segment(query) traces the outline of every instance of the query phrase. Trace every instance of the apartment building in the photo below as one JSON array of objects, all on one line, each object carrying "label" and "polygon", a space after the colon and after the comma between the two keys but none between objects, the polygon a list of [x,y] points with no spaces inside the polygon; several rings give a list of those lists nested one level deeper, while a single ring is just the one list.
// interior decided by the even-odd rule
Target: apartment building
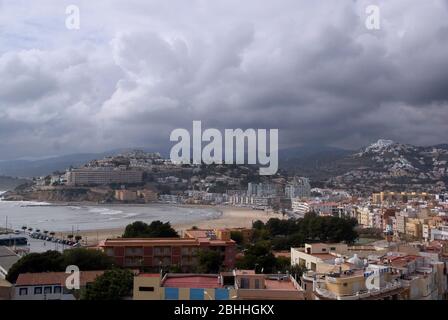
[{"label": "apartment building", "polygon": [[[323,273],[338,269],[340,268],[336,263],[341,254],[348,252],[348,245],[340,243],[333,244],[316,243],[312,244],[305,244],[305,247],[301,248],[291,248],[291,265],[297,265],[305,268],[308,270],[320,273]],[[349,268],[348,265],[341,264],[341,268]]]},{"label": "apartment building", "polygon": [[296,214],[300,216],[304,216],[307,213],[311,211],[310,206],[310,205],[308,202],[304,201],[300,198],[295,198],[291,200],[291,203],[292,211]]},{"label": "apartment building", "polygon": [[235,263],[236,247],[236,243],[230,239],[230,231],[222,230],[186,230],[183,238],[128,238],[108,239],[100,242],[99,247],[108,255],[114,258],[116,263],[120,266],[127,267],[144,267],[155,271],[159,271],[161,267],[177,266],[186,271],[194,269],[198,264],[198,252],[201,250],[214,250],[220,252],[223,256],[223,263],[226,268],[233,268]]},{"label": "apartment building", "polygon": [[257,183],[249,182],[248,185],[247,192],[247,196],[262,197],[275,197],[278,193],[278,189],[276,185],[271,183]]},{"label": "apartment building", "polygon": [[412,201],[427,201],[436,197],[424,192],[419,193],[417,192],[382,192],[378,193],[372,193],[372,203],[380,205],[388,203],[388,204],[397,203],[406,203]]},{"label": "apartment building", "polygon": [[134,277],[133,296],[133,300],[229,300],[236,296],[235,289],[223,284],[220,275],[206,274],[166,274],[162,277],[160,272],[155,274],[141,274]]},{"label": "apartment building", "polygon": [[378,265],[370,265],[365,268],[354,269],[333,273],[329,273],[321,277],[317,278],[313,281],[313,292],[315,300],[395,300],[402,299],[405,291],[404,285],[399,279],[398,275],[393,273],[389,267]]},{"label": "apartment building", "polygon": [[304,300],[304,294],[299,284],[290,275],[280,274],[273,275],[257,274],[252,270],[235,270],[228,272],[223,272],[218,275],[208,274],[172,274],[168,273],[163,276],[160,274],[140,274],[134,278],[134,300],[255,300]]},{"label": "apartment building", "polygon": [[286,197],[291,199],[296,198],[309,198],[311,194],[311,187],[308,178],[300,177],[294,177],[294,179],[289,183],[285,186],[285,195]]},{"label": "apartment building", "polygon": [[405,230],[406,235],[410,236],[416,239],[422,239],[423,237],[423,225],[421,220],[420,219],[410,218],[411,219],[407,219],[406,224]]},{"label": "apartment building", "polygon": [[91,167],[85,168],[72,169],[66,172],[67,185],[74,186],[99,185],[104,185],[116,183],[130,184],[137,183],[141,183],[143,180],[143,171],[135,169],[118,168],[110,167]]}]

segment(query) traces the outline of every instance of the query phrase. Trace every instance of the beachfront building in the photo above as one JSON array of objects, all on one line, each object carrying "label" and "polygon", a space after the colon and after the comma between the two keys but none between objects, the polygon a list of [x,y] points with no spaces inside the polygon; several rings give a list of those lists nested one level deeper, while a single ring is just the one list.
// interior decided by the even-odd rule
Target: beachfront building
[{"label": "beachfront building", "polygon": [[[14,286],[14,293],[13,300],[76,300],[73,291],[66,289],[66,279],[70,274],[63,272],[46,272],[42,273],[23,273],[19,275]],[[96,278],[104,273],[104,271],[80,271],[80,287],[84,289],[88,284],[93,283]]]},{"label": "beachfront building", "polygon": [[285,195],[286,197],[291,199],[296,198],[309,198],[311,194],[311,187],[308,178],[300,177],[294,177],[294,179],[289,183],[285,186]]},{"label": "beachfront building", "polygon": [[133,184],[142,183],[143,179],[143,171],[135,169],[118,168],[110,167],[93,167],[89,168],[80,168],[68,170],[66,174],[67,185],[72,186],[104,185],[116,183],[119,184]]},{"label": "beachfront building", "polygon": [[236,243],[230,239],[230,231],[224,230],[186,230],[183,238],[128,238],[108,239],[100,242],[99,247],[108,255],[114,258],[115,262],[120,266],[125,267],[143,267],[158,271],[163,267],[170,267],[175,266],[185,271],[194,269],[198,263],[198,254],[200,250],[214,250],[219,252],[224,256],[223,265],[227,268],[233,268],[235,263],[236,247]]}]

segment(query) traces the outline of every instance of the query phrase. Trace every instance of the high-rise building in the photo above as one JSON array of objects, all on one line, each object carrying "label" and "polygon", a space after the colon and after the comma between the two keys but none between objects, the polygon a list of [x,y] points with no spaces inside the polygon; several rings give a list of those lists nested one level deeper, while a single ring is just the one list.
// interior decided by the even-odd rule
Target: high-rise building
[{"label": "high-rise building", "polygon": [[308,178],[300,177],[294,177],[294,179],[289,183],[285,186],[285,193],[286,197],[291,198],[306,198],[310,197],[311,193],[311,187]]}]

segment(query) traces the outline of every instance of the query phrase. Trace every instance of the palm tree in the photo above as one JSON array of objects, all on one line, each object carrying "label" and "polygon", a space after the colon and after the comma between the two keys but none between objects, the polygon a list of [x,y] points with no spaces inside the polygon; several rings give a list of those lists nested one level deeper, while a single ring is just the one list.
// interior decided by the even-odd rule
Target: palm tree
[{"label": "palm tree", "polygon": [[22,226],[23,233],[24,232],[25,232],[27,228],[27,226]]},{"label": "palm tree", "polygon": [[49,233],[51,237],[52,235],[52,238],[55,234],[55,231],[54,233],[53,231]]},{"label": "palm tree", "polygon": [[67,234],[67,239],[69,239],[71,241],[73,238],[74,237],[73,234],[69,234],[68,236]]},{"label": "palm tree", "polygon": [[75,238],[76,242],[79,242],[82,238],[82,236],[78,235],[76,235]]},{"label": "palm tree", "polygon": [[30,233],[34,230],[33,229],[32,227],[29,227],[28,230]]},{"label": "palm tree", "polygon": [[36,232],[39,233],[40,233],[41,230],[40,229],[36,229]]}]

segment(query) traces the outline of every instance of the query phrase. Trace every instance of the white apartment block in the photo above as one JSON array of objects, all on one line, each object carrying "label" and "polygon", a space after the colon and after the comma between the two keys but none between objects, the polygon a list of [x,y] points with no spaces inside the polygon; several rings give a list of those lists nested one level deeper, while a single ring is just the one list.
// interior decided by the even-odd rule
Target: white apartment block
[{"label": "white apartment block", "polygon": [[292,199],[295,198],[309,198],[311,194],[311,187],[308,178],[300,177],[295,177],[291,183],[288,183],[285,187],[285,196]]}]

